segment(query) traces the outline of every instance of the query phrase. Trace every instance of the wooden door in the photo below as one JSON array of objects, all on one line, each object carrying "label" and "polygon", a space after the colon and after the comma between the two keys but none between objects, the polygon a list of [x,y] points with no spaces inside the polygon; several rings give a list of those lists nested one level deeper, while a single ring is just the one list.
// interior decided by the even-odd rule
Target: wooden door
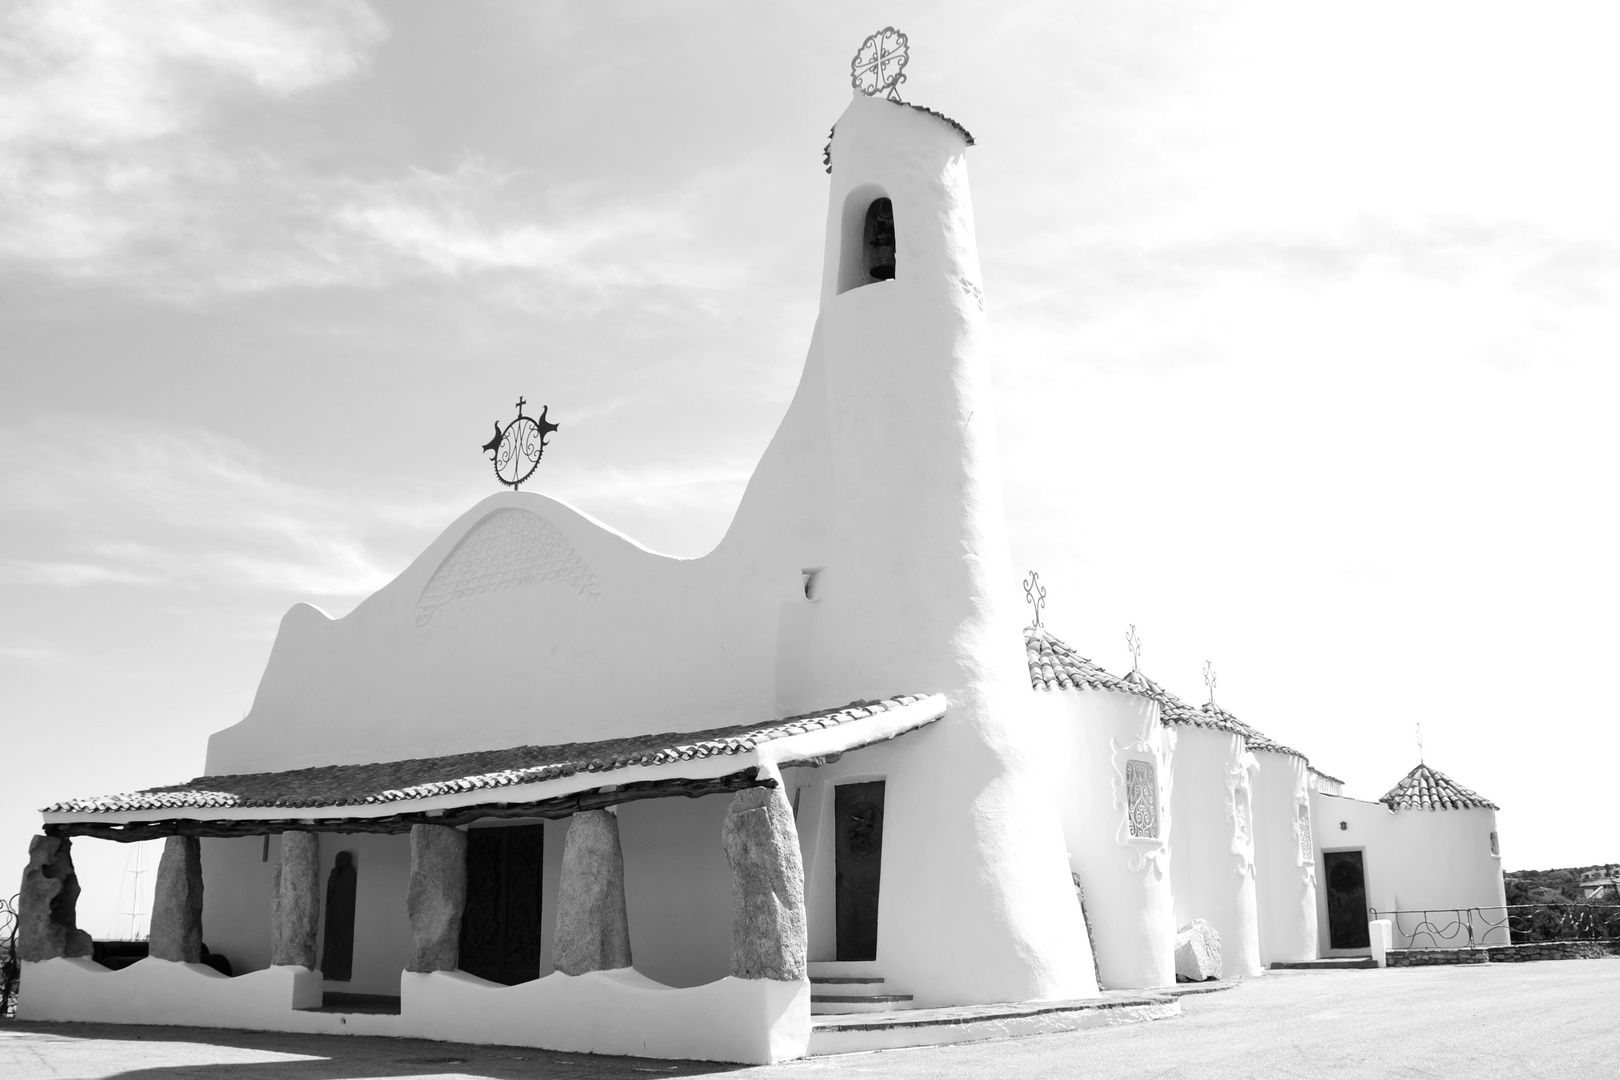
[{"label": "wooden door", "polygon": [[1370,948],[1367,901],[1362,851],[1324,852],[1324,863],[1327,880],[1327,909],[1329,929],[1329,946],[1333,949]]},{"label": "wooden door", "polygon": [[510,985],[538,978],[541,940],[540,916],[543,861],[543,825],[470,829],[468,833],[467,866],[467,895],[460,941],[460,969],[485,979]]},{"label": "wooden door", "polygon": [[836,954],[839,961],[876,960],[885,782],[840,784],[835,788]]}]

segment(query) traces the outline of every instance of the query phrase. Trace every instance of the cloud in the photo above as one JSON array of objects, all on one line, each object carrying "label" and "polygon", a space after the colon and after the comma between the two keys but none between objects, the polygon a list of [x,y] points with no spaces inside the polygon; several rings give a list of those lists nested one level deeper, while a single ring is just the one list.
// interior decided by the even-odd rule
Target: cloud
[{"label": "cloud", "polygon": [[242,94],[278,99],[352,76],[364,67],[368,52],[386,35],[384,26],[364,4],[334,0],[328,3],[178,2],[148,6],[105,0],[36,0],[19,4],[0,17],[0,201],[0,256],[55,266],[63,272],[86,274],[130,270],[129,246],[147,238],[183,236],[195,228],[196,192],[233,181],[243,174],[244,159],[227,154],[208,130],[227,102]]},{"label": "cloud", "polygon": [[248,447],[208,431],[157,427],[124,430],[118,456],[94,465],[66,459],[52,451],[48,432],[90,420],[51,417],[18,431],[0,432],[0,499],[9,507],[6,552],[0,559],[0,583],[65,588],[112,584],[151,587],[284,592],[337,599],[361,597],[386,583],[400,567],[387,542],[374,542],[366,528],[375,517],[398,518],[378,511],[374,500],[351,492],[321,490],[276,476]]}]

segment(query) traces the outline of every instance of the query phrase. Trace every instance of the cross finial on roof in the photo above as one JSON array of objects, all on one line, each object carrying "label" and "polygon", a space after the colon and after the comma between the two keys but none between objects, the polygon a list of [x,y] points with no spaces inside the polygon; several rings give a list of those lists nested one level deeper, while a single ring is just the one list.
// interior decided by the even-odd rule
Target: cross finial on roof
[{"label": "cross finial on roof", "polygon": [[1126,641],[1133,659],[1132,672],[1139,672],[1139,665],[1141,649],[1141,641],[1134,624],[1129,624],[1126,636]]},{"label": "cross finial on roof", "polygon": [[1424,751],[1422,734],[1421,729],[1421,722],[1416,722],[1416,732],[1417,744],[1419,752],[1420,761],[1420,765],[1424,763]]},{"label": "cross finial on roof", "polygon": [[1046,589],[1038,583],[1038,573],[1032,569],[1023,583],[1023,588],[1026,594],[1026,601],[1032,605],[1034,612],[1034,626],[1038,628],[1042,625],[1041,618],[1041,611],[1044,606],[1046,597]]},{"label": "cross finial on roof", "polygon": [[1217,683],[1216,673],[1212,661],[1206,660],[1203,671],[1204,681],[1208,690],[1209,698],[1209,704],[1213,705],[1215,701],[1215,691]]}]

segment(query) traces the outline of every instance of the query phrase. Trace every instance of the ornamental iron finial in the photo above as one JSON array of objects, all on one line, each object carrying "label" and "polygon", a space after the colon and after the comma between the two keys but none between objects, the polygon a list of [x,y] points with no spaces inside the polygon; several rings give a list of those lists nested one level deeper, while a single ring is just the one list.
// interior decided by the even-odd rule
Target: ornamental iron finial
[{"label": "ornamental iron finial", "polygon": [[481,448],[490,455],[498,481],[515,490],[532,475],[539,463],[551,433],[559,429],[559,425],[547,420],[548,406],[543,406],[541,416],[537,418],[524,415],[523,408],[527,400],[521,396],[516,404],[517,417],[503,429],[497,421],[494,425],[494,437]]},{"label": "ornamental iron finial", "polygon": [[1421,722],[1416,722],[1416,732],[1417,746],[1419,751],[1420,765],[1424,764],[1424,750],[1422,733],[1421,728]]},{"label": "ornamental iron finial", "polygon": [[1215,669],[1211,661],[1206,660],[1203,671],[1204,681],[1208,690],[1210,706],[1215,704],[1215,692],[1217,681]]},{"label": "ornamental iron finial", "polygon": [[1041,617],[1041,612],[1046,600],[1046,588],[1039,584],[1037,571],[1031,570],[1028,576],[1023,583],[1023,588],[1026,594],[1026,602],[1030,603],[1034,610],[1034,626],[1038,628],[1042,626]]},{"label": "ornamental iron finial", "polygon": [[908,36],[890,26],[865,38],[851,63],[851,79],[853,88],[868,96],[876,96],[882,94],[892,101],[901,101],[899,87],[907,78],[903,71],[908,61]]},{"label": "ornamental iron finial", "polygon": [[1128,648],[1133,658],[1132,672],[1140,672],[1141,641],[1134,624],[1130,624],[1125,636]]}]

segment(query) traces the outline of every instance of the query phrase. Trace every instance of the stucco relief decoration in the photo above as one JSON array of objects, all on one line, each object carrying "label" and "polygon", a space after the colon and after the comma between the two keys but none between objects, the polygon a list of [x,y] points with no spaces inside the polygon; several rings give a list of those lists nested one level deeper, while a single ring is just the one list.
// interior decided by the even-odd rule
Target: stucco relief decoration
[{"label": "stucco relief decoration", "polygon": [[1120,816],[1116,842],[1129,851],[1127,865],[1130,872],[1139,873],[1151,868],[1156,879],[1162,879],[1166,869],[1166,847],[1168,790],[1160,784],[1160,777],[1168,772],[1159,768],[1161,749],[1157,739],[1171,734],[1160,727],[1157,704],[1148,703],[1143,712],[1144,723],[1135,740],[1125,743],[1110,739],[1113,803]]},{"label": "stucco relief decoration", "polygon": [[1252,877],[1254,873],[1254,847],[1251,804],[1252,776],[1258,772],[1258,763],[1251,753],[1244,749],[1239,753],[1236,763],[1227,767],[1227,786],[1226,817],[1233,827],[1231,853],[1239,858],[1238,873]]},{"label": "stucco relief decoration", "polygon": [[1159,838],[1158,810],[1158,792],[1155,767],[1151,762],[1138,759],[1128,759],[1126,763],[1127,823],[1131,836],[1138,838]]},{"label": "stucco relief decoration", "polygon": [[1299,845],[1299,862],[1302,867],[1309,867],[1314,875],[1314,856],[1311,821],[1308,801],[1298,800],[1296,804],[1296,829]]},{"label": "stucco relief decoration", "polygon": [[497,510],[471,529],[435,572],[421,594],[412,616],[417,627],[426,625],[440,607],[465,598],[549,583],[574,590],[581,596],[594,600],[601,584],[564,535],[549,520],[524,510]]}]

